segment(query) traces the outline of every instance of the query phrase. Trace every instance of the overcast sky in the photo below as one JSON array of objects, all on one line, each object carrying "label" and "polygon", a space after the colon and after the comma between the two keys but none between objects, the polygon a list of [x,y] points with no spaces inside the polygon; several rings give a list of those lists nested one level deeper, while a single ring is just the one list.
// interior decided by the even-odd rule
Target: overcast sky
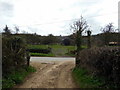
[{"label": "overcast sky", "polygon": [[38,33],[36,34],[45,35],[51,34],[58,35],[66,35],[70,34],[70,25],[74,20],[79,19],[81,15],[85,18],[89,25],[91,26],[92,32],[94,34],[100,33],[100,28],[111,22],[112,22],[117,29],[118,25],[118,1],[120,0],[0,0],[0,30],[1,30],[6,26],[4,25],[8,25],[8,27],[14,31],[14,26],[18,26],[21,32]]}]

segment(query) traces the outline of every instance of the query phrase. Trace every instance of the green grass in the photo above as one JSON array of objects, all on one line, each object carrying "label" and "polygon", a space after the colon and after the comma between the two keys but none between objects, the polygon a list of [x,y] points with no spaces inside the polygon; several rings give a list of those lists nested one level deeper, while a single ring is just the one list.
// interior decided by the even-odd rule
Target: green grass
[{"label": "green grass", "polygon": [[76,47],[74,46],[67,46],[61,45],[57,44],[59,45],[28,45],[26,46],[30,49],[45,49],[49,47],[54,48],[64,48],[72,50],[76,49]]},{"label": "green grass", "polygon": [[64,55],[74,57],[77,56],[75,54],[67,53]]},{"label": "green grass", "polygon": [[42,54],[38,53],[40,54],[36,53],[31,53],[32,56],[72,56],[65,53],[67,53],[72,50],[75,50],[77,48],[75,46],[71,46],[57,45],[28,45],[28,48],[31,49],[47,49],[48,47],[52,48],[52,52],[51,53],[53,54]]},{"label": "green grass", "polygon": [[48,45],[28,45],[26,46],[30,49],[44,49],[48,48]]},{"label": "green grass", "polygon": [[2,81],[2,88],[11,88],[15,85],[23,82],[24,78],[29,74],[36,71],[36,69],[34,67],[30,66],[28,67],[24,67],[26,68],[19,69],[19,71],[15,71],[15,72],[6,76],[6,78],[3,78]]},{"label": "green grass", "polygon": [[[48,56],[48,57],[52,56],[50,57],[55,56],[76,56],[71,54],[68,52],[76,50],[76,46],[66,46],[58,44],[59,45],[28,45],[27,47],[30,49],[47,49],[49,46],[52,50],[52,53],[51,51],[52,54],[47,54],[35,53],[31,53],[32,56]],[[82,46],[82,48],[88,48],[86,46]]]},{"label": "green grass", "polygon": [[30,53],[31,56],[36,56],[49,57],[54,57],[56,55],[49,53],[49,54],[37,53]]},{"label": "green grass", "polygon": [[102,79],[95,77],[92,76],[88,74],[87,70],[80,68],[74,68],[73,72],[72,73],[73,77],[77,84],[80,88],[98,88],[104,84]]}]

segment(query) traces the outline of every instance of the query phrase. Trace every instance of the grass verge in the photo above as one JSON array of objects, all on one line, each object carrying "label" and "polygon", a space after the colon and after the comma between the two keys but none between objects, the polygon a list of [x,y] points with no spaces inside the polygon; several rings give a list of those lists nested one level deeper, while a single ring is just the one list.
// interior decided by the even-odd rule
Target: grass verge
[{"label": "grass verge", "polygon": [[80,68],[74,68],[73,73],[72,71],[72,75],[75,81],[78,86],[78,87],[83,88],[100,88],[103,84],[104,86],[103,80],[97,77],[94,77],[88,74],[87,70]]},{"label": "grass verge", "polygon": [[2,79],[2,88],[11,88],[17,84],[22,83],[25,77],[29,74],[36,71],[36,69],[34,67],[30,66],[28,67],[27,67],[20,69],[17,71],[13,72],[13,73],[8,75]]},{"label": "grass verge", "polygon": [[30,53],[31,56],[36,56],[49,57],[54,57],[56,55],[49,53],[49,54],[37,53]]}]

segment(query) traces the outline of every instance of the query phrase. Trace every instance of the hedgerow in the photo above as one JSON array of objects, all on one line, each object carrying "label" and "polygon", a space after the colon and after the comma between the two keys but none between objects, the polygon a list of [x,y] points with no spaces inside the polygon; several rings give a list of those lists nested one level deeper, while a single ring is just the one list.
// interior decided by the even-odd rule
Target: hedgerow
[{"label": "hedgerow", "polygon": [[8,36],[10,37],[6,36],[3,36],[2,39],[2,88],[11,88],[16,84],[21,83],[27,74],[28,75],[31,71],[32,73],[34,68],[30,66],[27,65],[27,59],[26,44],[24,40],[20,37]]},{"label": "hedgerow", "polygon": [[106,84],[107,85],[115,87],[120,87],[120,47],[102,47],[100,48],[94,48],[82,50],[79,54],[79,63],[78,67],[81,67],[87,69],[91,75],[96,76],[102,77],[104,80]]}]

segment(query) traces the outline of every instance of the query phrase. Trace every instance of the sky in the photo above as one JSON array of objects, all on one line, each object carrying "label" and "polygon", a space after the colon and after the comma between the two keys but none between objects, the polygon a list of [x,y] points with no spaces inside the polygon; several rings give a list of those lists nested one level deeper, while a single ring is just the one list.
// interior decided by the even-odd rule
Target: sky
[{"label": "sky", "polygon": [[119,0],[0,0],[0,31],[2,31],[6,24],[10,28],[14,34],[15,30],[14,28],[15,26],[19,27],[20,31],[20,33],[24,32],[25,33],[36,33],[40,35],[46,35],[50,34],[57,35],[68,35],[72,33],[71,29],[70,31],[70,26],[75,20],[79,19],[81,15],[82,15],[87,22],[90,27],[91,31],[92,29],[92,34],[97,34],[101,32],[100,29],[100,28],[105,26],[109,23],[114,23],[112,24],[116,27],[114,28],[118,28],[118,4]]}]

